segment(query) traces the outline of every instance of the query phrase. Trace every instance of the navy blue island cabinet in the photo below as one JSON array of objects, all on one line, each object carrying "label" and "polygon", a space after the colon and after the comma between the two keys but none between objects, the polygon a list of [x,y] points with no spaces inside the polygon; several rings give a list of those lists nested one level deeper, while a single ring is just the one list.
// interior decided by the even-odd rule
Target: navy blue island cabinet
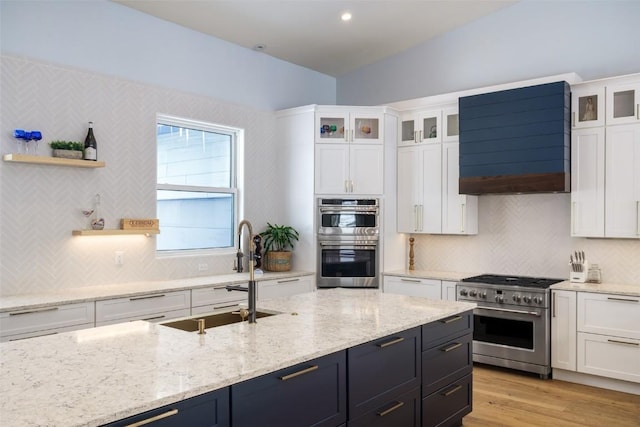
[{"label": "navy blue island cabinet", "polygon": [[439,427],[460,425],[464,416],[472,410],[472,340],[473,318],[472,310],[429,323],[238,383],[231,386],[160,408],[113,423],[107,426],[142,426],[157,427],[178,426],[201,427],[307,427]]}]

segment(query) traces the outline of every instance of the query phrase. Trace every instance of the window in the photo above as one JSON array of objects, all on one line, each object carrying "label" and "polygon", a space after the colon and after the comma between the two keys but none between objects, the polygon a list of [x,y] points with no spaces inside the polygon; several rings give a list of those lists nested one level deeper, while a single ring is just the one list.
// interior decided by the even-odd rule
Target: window
[{"label": "window", "polygon": [[157,215],[160,221],[161,232],[157,239],[157,251],[174,251],[225,248],[233,247],[236,218],[237,196],[235,168],[236,149],[238,130],[206,123],[163,116],[159,116],[157,124]]}]

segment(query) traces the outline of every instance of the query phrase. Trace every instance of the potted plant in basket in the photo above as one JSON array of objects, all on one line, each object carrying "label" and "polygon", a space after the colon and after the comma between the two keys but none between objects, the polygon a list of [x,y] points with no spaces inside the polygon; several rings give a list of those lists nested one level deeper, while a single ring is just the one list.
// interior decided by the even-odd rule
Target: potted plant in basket
[{"label": "potted plant in basket", "polygon": [[84,146],[81,142],[65,141],[61,141],[57,140],[49,143],[49,144],[52,149],[52,153],[53,157],[65,158],[74,159],[83,159],[83,152]]},{"label": "potted plant in basket", "polygon": [[295,241],[299,240],[299,233],[291,226],[280,225],[267,223],[267,229],[260,234],[265,252],[265,257],[264,268],[269,271],[289,271],[291,268],[291,261],[292,251],[294,247]]}]

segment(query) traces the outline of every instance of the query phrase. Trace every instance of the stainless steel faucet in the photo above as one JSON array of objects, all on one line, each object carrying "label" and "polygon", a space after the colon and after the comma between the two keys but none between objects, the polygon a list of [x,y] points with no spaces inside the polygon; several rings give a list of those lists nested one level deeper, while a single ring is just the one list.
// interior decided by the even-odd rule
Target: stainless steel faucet
[{"label": "stainless steel faucet", "polygon": [[249,254],[249,276],[248,289],[240,286],[229,285],[225,288],[229,291],[235,290],[239,291],[248,292],[248,305],[249,315],[248,319],[249,323],[256,323],[256,284],[254,276],[254,252],[253,231],[251,223],[246,220],[242,220],[238,226],[238,242],[237,265],[237,271],[242,273],[242,258],[244,255],[241,250],[242,232],[243,226],[246,226],[249,232],[249,243],[250,247]]}]

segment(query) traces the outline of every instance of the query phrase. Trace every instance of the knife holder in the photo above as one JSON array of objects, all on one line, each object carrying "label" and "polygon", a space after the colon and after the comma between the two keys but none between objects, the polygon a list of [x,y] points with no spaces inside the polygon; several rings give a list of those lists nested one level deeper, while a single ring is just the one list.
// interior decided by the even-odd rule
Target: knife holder
[{"label": "knife holder", "polygon": [[588,264],[585,260],[582,264],[577,264],[575,265],[579,265],[582,270],[583,271],[571,271],[571,268],[570,271],[570,282],[579,283],[584,283],[587,281],[588,265]]}]

